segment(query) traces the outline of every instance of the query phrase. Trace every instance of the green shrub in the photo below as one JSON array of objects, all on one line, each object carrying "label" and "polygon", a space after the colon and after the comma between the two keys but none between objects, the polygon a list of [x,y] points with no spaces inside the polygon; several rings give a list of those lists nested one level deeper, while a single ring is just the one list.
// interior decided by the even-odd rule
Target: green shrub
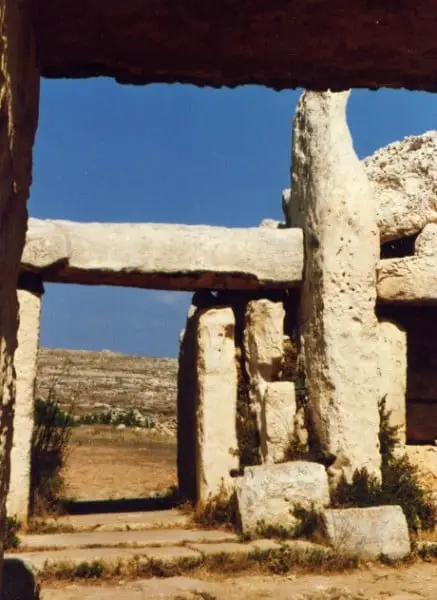
[{"label": "green shrub", "polygon": [[232,530],[239,529],[239,516],[237,495],[235,491],[230,495],[223,485],[222,488],[216,496],[209,498],[207,502],[199,503],[195,510],[194,519],[197,524],[204,527],[224,527]]},{"label": "green shrub", "polygon": [[21,527],[21,523],[16,520],[16,519],[11,517],[7,517],[6,522],[5,534],[4,539],[4,549],[5,551],[18,548],[20,544],[20,540],[17,534]]},{"label": "green shrub", "polygon": [[74,421],[71,415],[62,411],[55,399],[37,399],[35,403],[34,429],[32,438],[31,457],[31,512],[50,512],[55,509],[62,494],[64,484],[61,472],[64,465],[72,428]]},{"label": "green shrub", "polygon": [[332,499],[333,506],[355,506],[360,507],[384,505],[400,505],[404,511],[410,532],[416,533],[422,529],[429,530],[436,526],[437,514],[434,502],[429,491],[422,488],[419,482],[418,469],[411,463],[406,455],[396,456],[395,449],[398,443],[398,428],[390,424],[390,413],[386,409],[385,397],[379,404],[380,420],[380,429],[379,438],[382,462],[381,467],[382,479],[381,483],[364,469],[354,473],[352,483],[348,484],[343,477]]}]

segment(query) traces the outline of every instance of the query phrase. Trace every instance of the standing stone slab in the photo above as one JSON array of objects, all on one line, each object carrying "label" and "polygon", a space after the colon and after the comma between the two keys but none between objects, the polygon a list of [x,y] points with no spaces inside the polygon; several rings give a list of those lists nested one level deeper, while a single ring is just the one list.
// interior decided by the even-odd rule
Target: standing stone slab
[{"label": "standing stone slab", "polygon": [[[18,310],[16,289],[21,256],[25,239],[26,221],[26,207],[32,175],[32,150],[37,122],[39,95],[39,77],[30,10],[30,3],[13,0],[0,0],[0,61],[1,67],[0,92],[0,202],[0,400],[0,539],[3,539],[5,506],[9,482],[10,453],[12,445],[13,417],[15,394],[15,378],[13,360],[16,345]],[[0,563],[2,559],[2,552],[0,548]],[[0,589],[1,585],[1,568],[0,564]]]},{"label": "standing stone slab", "polygon": [[284,326],[285,310],[282,302],[274,302],[267,299],[252,300],[247,305],[245,317],[244,342],[246,365],[246,370],[249,376],[250,382],[249,396],[253,410],[256,414],[261,437],[266,434],[261,432],[263,425],[261,415],[264,396],[267,388],[267,383],[275,380],[280,372],[282,364],[284,341]]},{"label": "standing stone slab", "polygon": [[346,106],[349,93],[305,92],[298,105],[294,122],[292,187],[287,222],[303,228],[306,260],[301,297],[301,338],[309,401],[315,431],[324,454],[332,458],[339,457],[341,464],[335,462],[329,473],[336,477],[343,473],[350,480],[355,469],[367,468],[371,474],[380,477],[379,430],[378,402],[380,397],[377,370],[378,329],[375,315],[376,287],[375,273],[379,254],[379,239],[376,215],[376,202],[362,165],[355,154],[346,119]]},{"label": "standing stone slab", "polygon": [[21,523],[26,523],[28,518],[30,495],[31,442],[34,423],[34,395],[37,370],[37,360],[39,341],[42,284],[40,284],[39,289],[30,290],[18,289],[19,316],[18,343],[14,358],[14,362],[16,373],[16,402],[15,406],[13,444],[11,455],[11,465],[10,484],[7,502],[7,512],[9,516],[17,518]]},{"label": "standing stone slab", "polygon": [[293,382],[283,381],[268,383],[264,396],[261,417],[262,424],[260,442],[261,440],[261,453],[266,463],[276,463],[282,461],[286,458],[286,454],[294,435],[294,420],[296,413],[296,408],[295,387]]},{"label": "standing stone slab", "polygon": [[238,469],[239,461],[235,453],[238,447],[236,427],[237,401],[237,377],[235,335],[235,317],[232,309],[227,307],[200,310],[198,317],[197,342],[197,411],[196,415],[197,429],[196,475],[197,483],[197,500],[206,501],[211,496],[217,495],[223,487],[229,490],[233,488],[233,480],[230,476],[231,470]]},{"label": "standing stone slab", "polygon": [[410,552],[411,548],[409,534],[406,519],[401,507],[393,505],[366,508],[328,509],[321,514],[321,534],[330,545],[340,553],[370,559],[377,559],[382,555],[393,560],[405,558]]},{"label": "standing stone slab", "polygon": [[243,533],[255,533],[260,525],[290,529],[294,528],[299,521],[294,514],[295,508],[312,509],[320,509],[329,505],[330,497],[327,473],[321,464],[297,461],[275,465],[264,465],[245,468],[243,477],[238,481],[237,488],[238,503]]},{"label": "standing stone slab", "polygon": [[381,396],[386,402],[386,409],[390,414],[390,425],[398,427],[399,448],[404,447],[406,442],[406,395],[407,373],[407,336],[405,330],[393,322],[387,321],[383,321],[379,323],[379,368]]}]

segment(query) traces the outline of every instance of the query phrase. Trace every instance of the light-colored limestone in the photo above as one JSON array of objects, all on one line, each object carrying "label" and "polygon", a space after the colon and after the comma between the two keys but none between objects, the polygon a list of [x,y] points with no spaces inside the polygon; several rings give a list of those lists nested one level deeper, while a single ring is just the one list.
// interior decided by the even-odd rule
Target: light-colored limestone
[{"label": "light-colored limestone", "polygon": [[196,441],[197,445],[196,460],[197,500],[203,501],[220,493],[221,489],[232,490],[234,481],[230,476],[231,470],[238,469],[239,463],[235,451],[238,447],[236,428],[237,400],[237,372],[235,356],[235,318],[231,307],[202,309],[198,317],[197,340],[197,360],[196,364],[197,382],[197,411],[196,416],[197,424]]},{"label": "light-colored limestone", "polygon": [[418,470],[419,480],[424,490],[430,490],[435,500],[436,508],[437,506],[437,447],[429,445],[406,445],[405,452],[409,460]]},{"label": "light-colored limestone", "polygon": [[250,381],[249,395],[252,408],[257,417],[258,426],[260,431],[260,435],[266,439],[266,433],[261,433],[263,425],[261,413],[268,382],[272,382],[277,378],[281,369],[284,347],[284,323],[285,311],[282,302],[274,302],[267,299],[249,301],[246,309],[244,329],[244,343],[246,368]]},{"label": "light-colored limestone", "polygon": [[[363,165],[377,201],[377,214],[380,237],[382,243],[419,233],[429,223],[437,223],[437,169],[435,165],[435,157],[437,150],[437,131],[430,131],[421,135],[409,136],[400,141],[396,141],[378,150],[372,155],[363,160]],[[285,215],[290,215],[290,203],[293,202],[291,190],[285,189],[282,196],[282,202]],[[294,222],[287,219],[288,224]]]},{"label": "light-colored limestone", "polygon": [[[78,223],[66,221],[43,221],[31,218],[22,260],[22,269],[42,274],[45,281],[74,283],[119,285],[157,289],[192,290],[205,289],[257,289],[271,286],[287,288],[301,281],[303,260],[302,234],[300,230],[261,228],[230,228],[165,224],[101,223]],[[288,261],[282,260],[285,254]]]},{"label": "light-colored limestone", "polygon": [[386,405],[386,409],[390,414],[390,425],[398,427],[398,432],[399,446],[402,447],[406,444],[406,395],[407,373],[407,336],[405,330],[395,323],[388,321],[383,321],[379,323],[379,365],[380,387],[381,398],[385,398]]},{"label": "light-colored limestone", "polygon": [[422,135],[407,137],[401,141],[397,141],[377,151],[371,156],[364,160],[364,166],[378,203],[378,222],[381,239],[384,242],[418,233],[428,223],[437,221],[437,171],[435,158],[437,151],[437,131],[430,131]]},{"label": "light-colored limestone", "polygon": [[40,327],[41,293],[22,289],[18,290],[19,312],[18,344],[14,359],[16,374],[16,397],[14,423],[13,445],[11,455],[10,486],[7,501],[7,514],[14,517],[24,524],[27,520],[29,509],[31,450],[31,441],[33,429],[34,393],[37,369],[37,359]]},{"label": "light-colored limestone", "polygon": [[430,223],[425,226],[421,232],[417,237],[415,241],[415,255],[420,256],[437,256],[437,223]]},{"label": "light-colored limestone", "polygon": [[376,201],[362,165],[355,154],[346,118],[347,93],[305,92],[297,106],[293,134],[293,178],[287,223],[304,228],[306,262],[301,297],[301,338],[309,401],[314,427],[325,455],[339,458],[330,470],[333,477],[343,474],[350,480],[356,469],[366,468],[372,474],[380,478],[379,429],[378,401],[380,397],[377,364],[378,329],[375,314],[376,292],[375,271],[379,253],[379,240],[376,217]]},{"label": "light-colored limestone", "polygon": [[[37,121],[39,96],[39,77],[29,3],[12,0],[0,0],[0,61],[1,67],[0,90],[0,203],[0,431],[0,539],[3,539],[5,507],[9,481],[10,454],[12,443],[14,401],[15,397],[15,378],[13,364],[13,356],[16,346],[18,308],[16,287],[21,256],[25,237],[26,221],[26,206],[32,175],[32,150]],[[0,550],[0,589],[2,573],[2,550]]]},{"label": "light-colored limestone", "polygon": [[368,559],[377,559],[382,555],[393,560],[405,558],[410,552],[411,548],[406,518],[400,506],[393,505],[364,508],[328,509],[322,512],[320,531],[325,540],[338,552],[344,555],[350,555]]},{"label": "light-colored limestone", "polygon": [[299,508],[308,509],[325,507],[329,505],[330,499],[327,473],[321,464],[296,461],[274,465],[264,465],[245,468],[243,477],[239,478],[236,486],[243,533],[255,533],[258,527],[267,526],[286,528],[294,528],[299,521],[294,514],[294,509]]},{"label": "light-colored limestone", "polygon": [[265,462],[270,463],[275,463],[283,461],[286,456],[287,450],[294,437],[294,420],[296,412],[296,400],[294,383],[286,381],[280,381],[276,382],[268,383],[264,395],[261,413],[261,421],[262,425],[260,433],[261,437],[260,441],[261,453]]},{"label": "light-colored limestone", "polygon": [[437,303],[437,264],[435,256],[418,256],[380,260],[377,269],[377,285],[378,299],[387,303],[408,303],[415,304],[420,303],[424,304]]}]

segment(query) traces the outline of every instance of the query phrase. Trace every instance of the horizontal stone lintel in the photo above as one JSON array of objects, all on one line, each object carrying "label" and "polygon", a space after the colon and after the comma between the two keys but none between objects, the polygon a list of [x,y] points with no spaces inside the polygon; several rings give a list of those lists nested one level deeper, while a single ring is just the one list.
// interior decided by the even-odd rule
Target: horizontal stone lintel
[{"label": "horizontal stone lintel", "polygon": [[298,285],[302,278],[303,256],[303,237],[301,229],[237,228],[228,228],[208,226],[161,224],[85,223],[30,219],[22,261],[22,273],[36,273],[46,282],[135,287],[150,289],[190,291],[199,289],[232,290],[287,289]]},{"label": "horizontal stone lintel", "polygon": [[[303,234],[300,229],[236,228],[192,225],[119,223],[83,223],[30,218],[22,261],[22,276],[36,275],[46,282],[91,285],[105,285],[181,291],[193,291],[199,289],[249,291],[267,289],[289,289],[300,285],[303,269]],[[402,258],[380,260],[377,270],[377,289],[379,302],[390,304],[437,305],[437,256],[414,256]]]},{"label": "horizontal stone lintel", "polygon": [[436,91],[435,69],[437,5],[430,1],[422,11],[417,9],[418,1],[335,0],[295,0],[287,2],[275,0],[249,0],[243,4],[237,0],[185,0],[161,2],[146,0],[34,0],[31,4],[33,8],[41,74],[46,77],[60,78],[109,76],[123,83],[179,82],[218,87],[257,84],[279,89],[302,87],[316,89],[347,89],[353,87],[392,87]]}]

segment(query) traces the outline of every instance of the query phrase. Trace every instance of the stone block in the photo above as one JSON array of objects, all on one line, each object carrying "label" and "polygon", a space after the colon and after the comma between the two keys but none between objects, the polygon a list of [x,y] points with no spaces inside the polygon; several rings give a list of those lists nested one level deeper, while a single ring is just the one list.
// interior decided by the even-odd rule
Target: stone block
[{"label": "stone block", "polygon": [[317,510],[329,505],[330,499],[327,473],[321,464],[297,461],[274,465],[264,465],[245,468],[243,477],[239,479],[236,487],[242,528],[244,533],[255,533],[259,525],[292,529],[299,523],[294,513],[296,508],[313,509]]},{"label": "stone block", "polygon": [[373,560],[383,556],[393,560],[399,560],[404,558],[410,553],[411,547],[406,519],[401,507],[393,505],[364,508],[328,509],[322,512],[320,519],[320,534],[336,551],[342,554]]},{"label": "stone block", "polygon": [[380,389],[381,397],[385,397],[386,405],[386,410],[390,412],[390,425],[398,427],[399,446],[404,447],[406,440],[406,395],[407,373],[407,338],[405,330],[393,322],[387,321],[383,321],[379,323],[379,365],[378,364],[381,390]]},{"label": "stone block", "polygon": [[17,348],[14,358],[14,362],[16,373],[16,398],[14,422],[13,444],[11,454],[11,464],[10,483],[7,501],[7,514],[25,524],[28,518],[30,497],[31,442],[34,424],[34,395],[37,370],[37,359],[39,343],[41,300],[40,293],[21,289],[17,291],[19,306],[19,324],[17,340]]},{"label": "stone block", "polygon": [[284,202],[287,213],[287,225],[303,227],[306,259],[301,297],[300,329],[302,353],[313,428],[325,456],[337,460],[330,472],[334,479],[343,474],[350,481],[355,470],[364,468],[380,479],[379,426],[378,402],[380,397],[377,364],[378,328],[375,314],[376,296],[376,270],[380,249],[377,221],[377,203],[363,167],[355,153],[346,118],[346,107],[349,93],[319,92],[306,91],[297,106],[293,130],[293,159],[292,182],[289,202]]},{"label": "stone block", "polygon": [[296,408],[295,387],[293,382],[283,381],[267,383],[267,385],[262,405],[261,420],[261,451],[264,461],[268,463],[275,463],[283,461],[286,457],[287,451],[293,438],[294,432],[294,420],[296,412]]},{"label": "stone block", "polygon": [[235,317],[232,309],[228,307],[202,309],[198,316],[196,343],[197,352],[196,373],[197,387],[196,410],[196,464],[197,500],[204,501],[220,492],[222,488],[233,489],[233,480],[230,476],[231,471],[239,468],[239,459],[235,454],[238,444],[236,426],[237,402],[237,376],[235,334]]}]

